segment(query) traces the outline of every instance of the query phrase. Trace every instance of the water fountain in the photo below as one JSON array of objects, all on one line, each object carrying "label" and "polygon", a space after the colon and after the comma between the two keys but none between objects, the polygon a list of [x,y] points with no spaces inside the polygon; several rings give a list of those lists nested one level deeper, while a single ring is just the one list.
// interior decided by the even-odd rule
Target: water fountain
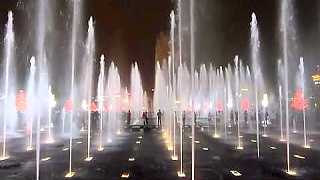
[{"label": "water fountain", "polygon": [[[70,99],[71,103],[74,103],[75,98],[75,76],[76,56],[76,51],[77,53],[76,45],[76,41],[77,37],[78,29],[79,18],[81,17],[81,1],[73,1],[73,17],[72,28],[71,47],[71,69],[72,67],[71,74],[71,80]],[[69,139],[69,170],[65,177],[70,177],[68,178],[74,177],[75,173],[72,169],[72,142],[73,138],[72,135],[73,129],[72,129],[74,113],[73,111],[70,111],[70,121],[69,128],[70,126]],[[66,109],[64,107],[63,109],[63,132],[64,134],[64,129]]]},{"label": "water fountain", "polygon": [[259,126],[259,117],[258,113],[259,109],[258,96],[259,92],[258,91],[258,83],[259,79],[258,78],[258,74],[260,70],[258,65],[259,61],[259,48],[260,44],[259,39],[259,33],[257,23],[256,16],[253,12],[252,14],[251,28],[251,52],[252,64],[254,71],[254,89],[255,109],[256,128],[256,132],[257,156],[259,159],[260,155],[260,140],[259,135],[260,137]]},{"label": "water fountain", "polygon": [[87,155],[85,159],[85,161],[91,161],[92,157],[90,156],[91,144],[91,109],[92,95],[93,75],[93,64],[95,57],[95,40],[93,23],[93,19],[91,16],[88,22],[88,31],[86,45],[86,53],[85,57],[88,59],[85,62],[85,88],[86,86],[85,97],[86,101],[90,103],[88,108],[87,111],[88,131],[87,136]]},{"label": "water fountain", "polygon": [[104,111],[103,107],[104,89],[104,74],[105,68],[104,55],[101,55],[100,60],[100,72],[98,82],[98,91],[97,89],[98,95],[99,108],[100,118],[100,122],[99,141],[99,146],[98,151],[102,151],[104,149],[102,145],[103,129],[103,109]]},{"label": "water fountain", "polygon": [[130,107],[132,114],[133,124],[135,124],[139,123],[140,119],[140,116],[142,112],[143,102],[143,92],[141,80],[140,73],[138,69],[138,64],[136,63],[135,62],[133,66],[132,64],[131,73],[131,79],[130,98],[131,105]]},{"label": "water fountain", "polygon": [[[305,95],[305,87],[304,72],[305,74],[303,58],[301,56],[300,58],[300,62],[299,66],[301,82],[302,96],[304,99]],[[303,147],[306,148],[310,148],[310,144],[309,146],[307,142],[307,138],[306,121],[306,108],[304,108],[302,109],[303,117],[303,129],[304,139],[304,143]]]},{"label": "water fountain", "polygon": [[48,134],[47,141],[45,142],[49,143],[53,143],[52,132],[51,133],[52,129],[52,109],[55,105],[56,104],[53,93],[52,94],[52,89],[50,84],[48,91],[48,97],[49,101],[48,110]]},{"label": "water fountain", "polygon": [[121,87],[120,77],[119,74],[117,66],[116,68],[114,62],[111,62],[108,73],[106,90],[108,99],[107,101],[108,105],[108,117],[107,128],[108,126],[107,135],[107,140],[109,143],[112,142],[115,131],[117,134],[121,134],[120,123],[120,118],[118,113],[120,109],[119,108],[119,102]]},{"label": "water fountain", "polygon": [[[194,96],[195,92],[194,90],[195,80],[194,82],[195,76],[194,77],[195,67],[195,23],[195,6],[195,1],[193,0],[191,0],[190,5],[190,42],[190,46],[191,52],[190,50],[191,55],[190,62],[191,84],[191,105],[193,112],[195,112],[194,101]],[[192,149],[191,151],[192,153],[191,157],[192,156],[191,179],[194,180],[195,178],[195,123],[196,119],[192,119],[191,122],[192,133],[192,137],[191,141]]]},{"label": "water fountain", "polygon": [[[173,10],[170,15],[171,19],[171,41],[170,39],[171,44],[171,48],[172,66],[172,92],[171,99],[169,102],[171,106],[172,106],[174,100],[175,102],[176,98],[176,83],[175,64],[175,31],[175,15]],[[176,155],[176,145],[175,147],[176,141],[176,111],[172,112],[172,110],[174,107],[171,107],[170,110],[171,111],[170,114],[173,114],[173,153],[171,159],[175,161],[179,159],[178,158]],[[170,119],[172,119],[171,117]]]},{"label": "water fountain", "polygon": [[29,141],[27,149],[29,151],[33,149],[33,145],[32,147],[33,141],[33,124],[35,116],[35,108],[34,110],[35,104],[35,73],[36,69],[35,64],[35,57],[31,57],[30,60],[30,73],[28,83],[27,97],[28,101],[28,105],[29,109],[28,110],[28,123],[29,137]]},{"label": "water fountain", "polygon": [[8,154],[6,151],[6,142],[7,126],[9,107],[8,108],[9,100],[9,84],[10,68],[11,63],[13,63],[14,59],[13,55],[14,49],[14,42],[13,23],[13,14],[10,10],[8,13],[8,20],[6,26],[6,33],[4,41],[5,51],[4,57],[5,63],[5,82],[4,99],[4,103],[3,122],[3,146],[2,157],[0,157],[0,161],[2,160],[9,159]]},{"label": "water fountain", "polygon": [[288,75],[289,71],[288,64],[288,46],[288,26],[290,26],[290,21],[292,20],[291,13],[292,13],[290,1],[282,0],[281,7],[281,25],[283,46],[284,64],[284,88],[285,108],[286,128],[286,147],[287,145],[286,160],[287,166],[286,171],[289,175],[293,175],[297,173],[290,168],[290,138],[289,113],[289,88]]}]

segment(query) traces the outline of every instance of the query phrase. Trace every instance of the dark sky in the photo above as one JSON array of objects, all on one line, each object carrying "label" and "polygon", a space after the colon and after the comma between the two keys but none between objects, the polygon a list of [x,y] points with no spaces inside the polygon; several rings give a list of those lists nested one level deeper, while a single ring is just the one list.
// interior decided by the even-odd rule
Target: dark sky
[{"label": "dark sky", "polygon": [[[238,54],[245,64],[250,64],[250,29],[251,13],[256,12],[260,29],[262,65],[268,84],[276,84],[275,61],[282,57],[280,28],[278,19],[280,15],[280,0],[196,0],[196,64],[212,62],[217,66],[221,65],[225,66],[228,62],[232,62],[234,55]],[[156,38],[161,31],[168,32],[170,27],[169,22],[169,14],[172,9],[176,9],[175,3],[169,0],[88,0],[84,2],[83,27],[83,37],[79,38],[84,41],[87,27],[87,21],[90,15],[94,17],[96,34],[97,57],[104,52],[107,62],[113,61],[119,66],[124,85],[128,86],[129,81],[130,65],[136,60],[140,67],[145,88],[149,93],[154,84],[154,63]],[[306,66],[312,67],[318,62],[320,43],[319,17],[320,7],[318,0],[294,0],[294,11],[296,22],[295,54],[305,56]],[[0,34],[2,38],[5,25],[7,11],[12,9],[15,15],[16,42],[18,51],[17,56],[21,61],[19,71],[24,72],[28,65],[26,59],[33,55],[28,46],[32,46],[35,35],[30,27],[32,19],[28,19],[30,8],[37,1],[26,1],[4,0],[0,2]],[[67,61],[68,53],[67,48],[70,41],[70,1],[55,1],[51,10],[55,19],[50,31],[54,41],[53,54],[57,56],[52,66],[53,72],[64,68],[67,72],[70,67],[62,67],[63,61]],[[184,28],[183,41],[185,61],[189,61],[189,26],[189,12],[188,7],[189,1],[183,0],[183,18]],[[59,72],[60,77],[52,77],[56,81],[64,81],[66,72]],[[292,71],[296,71],[298,59],[291,62]],[[4,56],[0,50],[0,57]]]}]

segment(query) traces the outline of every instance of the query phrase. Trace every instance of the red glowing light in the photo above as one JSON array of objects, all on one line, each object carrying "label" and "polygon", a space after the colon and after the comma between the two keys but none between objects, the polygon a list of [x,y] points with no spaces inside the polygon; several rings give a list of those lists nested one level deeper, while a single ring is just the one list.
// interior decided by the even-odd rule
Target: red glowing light
[{"label": "red glowing light", "polygon": [[71,99],[68,99],[65,104],[64,107],[66,111],[73,111],[74,109],[74,104]]},{"label": "red glowing light", "polygon": [[300,89],[298,89],[295,93],[291,106],[293,106],[291,107],[297,110],[302,110],[306,108],[307,107],[308,107],[307,99],[305,99],[302,93],[302,90]]},{"label": "red glowing light", "polygon": [[21,112],[26,110],[27,108],[27,100],[26,95],[24,90],[20,90],[17,95],[16,98],[16,110]]},{"label": "red glowing light", "polygon": [[98,110],[97,107],[96,103],[93,101],[91,101],[90,105],[89,109],[90,107],[90,111],[93,111],[91,112],[96,111]]},{"label": "red glowing light", "polygon": [[222,102],[220,101],[219,100],[216,106],[216,111],[221,111],[222,109]]},{"label": "red glowing light", "polygon": [[241,103],[241,110],[248,111],[250,108],[250,102],[248,98],[244,98],[242,102]]}]

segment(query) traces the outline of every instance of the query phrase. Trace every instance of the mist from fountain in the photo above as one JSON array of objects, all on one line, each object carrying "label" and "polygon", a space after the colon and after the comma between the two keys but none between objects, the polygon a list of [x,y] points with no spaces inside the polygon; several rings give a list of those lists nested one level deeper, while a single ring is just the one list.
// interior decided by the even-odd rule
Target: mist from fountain
[{"label": "mist from fountain", "polygon": [[141,123],[140,119],[142,112],[146,110],[146,107],[144,107],[143,102],[143,92],[141,79],[140,74],[138,67],[138,65],[136,62],[132,65],[131,72],[131,77],[130,96],[130,107],[132,114],[133,124],[137,124]]},{"label": "mist from fountain", "polygon": [[120,118],[121,120],[119,112],[120,113],[121,112],[120,105],[120,100],[121,100],[119,96],[121,91],[121,87],[120,76],[118,70],[118,69],[115,65],[112,61],[109,67],[107,81],[106,91],[108,99],[107,102],[108,106],[107,125],[107,142],[112,142],[115,134],[121,134],[122,132]]}]

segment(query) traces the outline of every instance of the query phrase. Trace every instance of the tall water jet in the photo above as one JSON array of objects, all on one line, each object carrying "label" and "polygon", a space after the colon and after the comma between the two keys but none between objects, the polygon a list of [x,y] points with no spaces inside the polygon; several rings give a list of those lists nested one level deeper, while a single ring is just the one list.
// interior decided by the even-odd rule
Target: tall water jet
[{"label": "tall water jet", "polygon": [[99,141],[99,146],[98,150],[101,151],[104,149],[102,145],[103,121],[103,109],[104,87],[104,74],[105,68],[104,55],[101,55],[100,60],[100,72],[98,82],[98,100],[99,104],[100,122]]},{"label": "tall water jet", "polygon": [[283,99],[282,95],[283,97],[282,92],[282,87],[280,84],[278,87],[279,101],[280,117],[280,141],[285,141],[285,139],[283,133],[283,115],[282,100]]},{"label": "tall water jet", "polygon": [[92,91],[93,71],[93,62],[95,58],[95,40],[93,23],[93,19],[91,16],[88,22],[88,31],[86,43],[85,68],[85,89],[86,87],[85,94],[85,98],[88,103],[89,103],[89,107],[87,110],[88,131],[87,136],[87,157],[86,155],[85,161],[91,161],[92,157],[90,156],[91,144],[91,108],[90,108],[92,100]]},{"label": "tall water jet", "polygon": [[29,151],[33,149],[33,126],[35,115],[35,73],[36,69],[35,62],[35,57],[31,57],[30,60],[30,73],[28,83],[27,95],[28,105],[28,126],[29,140],[27,150]]},{"label": "tall water jet", "polygon": [[[303,57],[300,57],[300,62],[299,66],[301,83],[302,95],[303,99],[305,96],[305,88],[304,71],[304,64]],[[310,148],[310,145],[308,145],[307,140],[306,119],[306,108],[304,108],[302,109],[303,117],[303,126],[304,142],[304,146],[302,147],[306,148]]]},{"label": "tall water jet", "polygon": [[[78,25],[80,20],[81,12],[81,1],[73,1],[73,11],[72,30],[71,45],[70,49],[71,53],[71,82],[70,87],[71,85],[70,92],[70,99],[71,103],[74,103],[75,97],[74,99],[75,84],[75,80],[76,52],[77,54],[76,44],[78,29]],[[70,138],[69,141],[69,170],[65,177],[73,177],[75,173],[75,172],[72,171],[72,139],[73,141],[72,133],[73,129],[72,129],[74,113],[73,111],[70,111],[70,121],[69,128],[70,132],[69,133]],[[63,108],[63,132],[64,134],[64,129],[66,110],[67,109]]]},{"label": "tall water jet", "polygon": [[9,108],[8,110],[9,98],[9,83],[10,67],[11,63],[13,63],[14,40],[13,23],[13,14],[10,10],[8,13],[8,20],[6,26],[6,33],[4,41],[5,41],[4,45],[5,53],[4,51],[5,69],[5,80],[4,99],[4,103],[3,122],[3,147],[2,156],[0,159],[0,161],[8,158],[6,150],[6,132],[8,116]]},{"label": "tall water jet", "polygon": [[[283,132],[283,97],[282,88],[281,84],[282,82],[279,82],[278,89],[279,101],[280,117],[280,138],[279,140],[283,142],[284,140],[285,142],[285,138]],[[282,67],[281,60],[278,60],[278,72],[282,72]],[[279,77],[277,78],[281,81],[281,77],[282,76],[278,75]]]},{"label": "tall water jet", "polygon": [[[175,31],[175,14],[173,10],[170,15],[171,19],[171,41],[170,39],[171,45],[171,49],[172,65],[171,82],[172,80],[171,86],[172,84],[172,92],[171,99],[169,102],[171,107],[173,103],[176,99],[176,86],[175,67]],[[174,112],[173,121],[173,149],[172,160],[178,160],[178,158],[176,155],[176,145],[175,147],[176,141],[176,112]],[[170,110],[171,112],[173,108],[170,108]],[[171,114],[173,113],[172,111]],[[170,118],[171,120],[171,117]]]},{"label": "tall water jet", "polygon": [[132,113],[133,124],[137,124],[139,122],[140,118],[140,113],[145,109],[142,109],[143,105],[143,92],[140,74],[138,67],[138,65],[136,62],[132,65],[131,72],[131,83],[130,94],[131,100],[130,98],[131,103],[131,107]]},{"label": "tall water jet", "polygon": [[53,141],[51,129],[52,129],[52,109],[55,105],[54,95],[53,95],[51,86],[50,84],[48,91],[48,97],[49,101],[48,110],[48,134],[47,141],[45,142],[50,143],[54,142]]},{"label": "tall water jet", "polygon": [[[195,33],[195,9],[195,0],[191,0],[190,5],[190,37],[190,50],[191,55],[190,62],[190,68],[191,78],[191,103],[192,109],[194,112],[194,87],[195,83],[194,80],[194,76],[195,56],[195,37],[194,39]],[[192,143],[191,141],[192,149],[192,165],[191,170],[192,178],[190,179],[194,180],[195,178],[195,125],[196,119],[192,119],[191,121],[192,135]]]},{"label": "tall water jet", "polygon": [[180,63],[178,69],[178,81],[179,93],[180,97],[178,97],[180,102],[179,105],[179,117],[181,117],[180,120],[180,171],[178,171],[178,177],[186,177],[186,176],[183,170],[183,125],[181,113],[182,113],[181,102],[182,101],[181,94],[181,83],[182,79],[180,78],[182,71],[183,66],[182,63],[182,15],[181,0],[179,0],[178,3],[178,15],[179,19],[178,23],[179,49],[179,61]]},{"label": "tall water jet", "polygon": [[253,70],[254,76],[254,89],[255,109],[256,129],[257,152],[257,156],[259,159],[260,155],[260,141],[259,122],[259,116],[258,111],[259,111],[258,92],[258,83],[259,79],[258,78],[258,74],[260,70],[258,65],[259,61],[259,48],[260,44],[259,39],[259,32],[257,24],[257,21],[255,13],[252,13],[251,17],[252,19],[251,24],[250,22],[251,28],[251,54]]},{"label": "tall water jet", "polygon": [[[44,0],[40,0],[38,3],[37,20],[37,53],[36,60],[38,69],[37,72],[38,79],[36,92],[40,97],[36,99],[35,107],[37,107],[36,110],[37,117],[36,140],[36,179],[39,180],[40,176],[40,164],[39,166],[40,160],[40,127],[42,114],[44,109],[40,107],[45,107],[46,99],[48,98],[47,95],[48,90],[47,75],[46,61],[45,50],[45,43],[44,43],[46,36],[46,23],[45,16],[46,18],[45,12],[47,11],[48,5],[48,1]],[[47,97],[42,97],[42,95],[44,95]]]},{"label": "tall water jet", "polygon": [[107,81],[107,91],[106,89],[108,99],[107,104],[108,102],[108,111],[107,132],[107,142],[112,142],[114,134],[117,133],[117,134],[121,134],[119,117],[116,116],[118,116],[117,109],[119,105],[118,102],[121,89],[121,85],[119,73],[117,67],[115,67],[114,62],[111,62],[111,63],[109,67]]},{"label": "tall water jet", "polygon": [[235,76],[236,80],[235,91],[235,97],[237,113],[236,112],[237,126],[237,149],[242,150],[243,148],[241,140],[240,127],[240,107],[239,103],[240,99],[240,94],[239,89],[240,91],[239,83],[240,79],[239,66],[239,59],[237,55],[236,55],[234,60],[235,64]]},{"label": "tall water jet", "polygon": [[283,0],[282,0],[281,7],[281,25],[283,46],[284,66],[284,80],[285,108],[286,128],[287,151],[286,152],[287,168],[286,173],[293,175],[297,173],[293,171],[292,171],[290,167],[290,138],[289,113],[289,99],[288,70],[289,72],[288,63],[288,47],[289,49],[288,42],[288,27],[290,24],[290,22],[293,18],[291,14],[291,1]]}]

